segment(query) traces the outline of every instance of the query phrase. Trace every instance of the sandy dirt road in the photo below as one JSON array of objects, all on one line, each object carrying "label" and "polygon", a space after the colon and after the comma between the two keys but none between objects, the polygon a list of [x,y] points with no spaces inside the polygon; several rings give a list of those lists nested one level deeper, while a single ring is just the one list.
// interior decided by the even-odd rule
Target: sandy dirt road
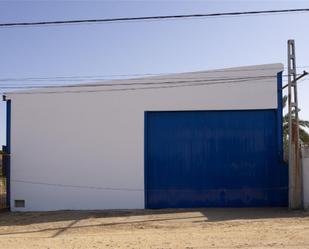
[{"label": "sandy dirt road", "polygon": [[171,210],[121,211],[78,211],[23,213],[0,213],[0,248],[11,249],[36,248],[59,248],[63,249],[70,248],[152,248],[160,249],[165,248],[287,248],[309,248],[309,213],[305,212],[273,208],[275,209],[195,209],[183,210],[175,209]]}]

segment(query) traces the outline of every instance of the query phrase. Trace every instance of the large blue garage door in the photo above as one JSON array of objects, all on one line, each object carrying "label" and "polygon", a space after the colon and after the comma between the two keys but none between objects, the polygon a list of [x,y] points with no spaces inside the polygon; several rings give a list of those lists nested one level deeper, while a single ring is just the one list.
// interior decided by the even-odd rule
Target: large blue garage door
[{"label": "large blue garage door", "polygon": [[146,208],[173,208],[196,207],[247,207],[270,206],[287,206],[287,167],[280,162],[278,151],[278,139],[276,110],[255,110],[253,111],[199,111],[177,112],[146,112],[145,117],[145,194]]}]

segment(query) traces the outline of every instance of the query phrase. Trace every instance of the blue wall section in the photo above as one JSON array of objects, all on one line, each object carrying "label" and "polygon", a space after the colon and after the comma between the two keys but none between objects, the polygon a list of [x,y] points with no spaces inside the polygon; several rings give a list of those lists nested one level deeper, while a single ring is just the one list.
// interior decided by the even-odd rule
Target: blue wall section
[{"label": "blue wall section", "polygon": [[271,206],[287,206],[287,169],[278,154],[280,144],[278,129],[278,115],[277,110],[252,110],[250,111],[199,111],[177,112],[146,112],[145,117],[145,176],[146,208],[173,208],[196,207],[248,207]]}]

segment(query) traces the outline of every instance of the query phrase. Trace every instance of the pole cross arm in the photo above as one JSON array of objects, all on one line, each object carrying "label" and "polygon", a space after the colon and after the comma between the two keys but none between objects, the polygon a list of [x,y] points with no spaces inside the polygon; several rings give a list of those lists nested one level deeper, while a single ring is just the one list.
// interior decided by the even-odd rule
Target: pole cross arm
[{"label": "pole cross arm", "polygon": [[[308,72],[304,71],[303,70],[303,74],[299,76],[294,80],[291,82],[292,84],[298,82],[296,81],[304,77],[309,74]],[[286,85],[281,88],[284,89],[289,85],[287,83]]]}]

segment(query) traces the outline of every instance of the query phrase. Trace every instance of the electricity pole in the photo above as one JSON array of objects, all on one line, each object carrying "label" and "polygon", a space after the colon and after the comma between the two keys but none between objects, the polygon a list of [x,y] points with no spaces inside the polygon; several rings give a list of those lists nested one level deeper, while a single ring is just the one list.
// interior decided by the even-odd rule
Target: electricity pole
[{"label": "electricity pole", "polygon": [[289,129],[289,209],[300,209],[302,206],[302,190],[301,175],[300,152],[299,127],[298,107],[297,84],[296,64],[295,45],[294,40],[288,40],[288,101],[289,123],[288,121]]}]

